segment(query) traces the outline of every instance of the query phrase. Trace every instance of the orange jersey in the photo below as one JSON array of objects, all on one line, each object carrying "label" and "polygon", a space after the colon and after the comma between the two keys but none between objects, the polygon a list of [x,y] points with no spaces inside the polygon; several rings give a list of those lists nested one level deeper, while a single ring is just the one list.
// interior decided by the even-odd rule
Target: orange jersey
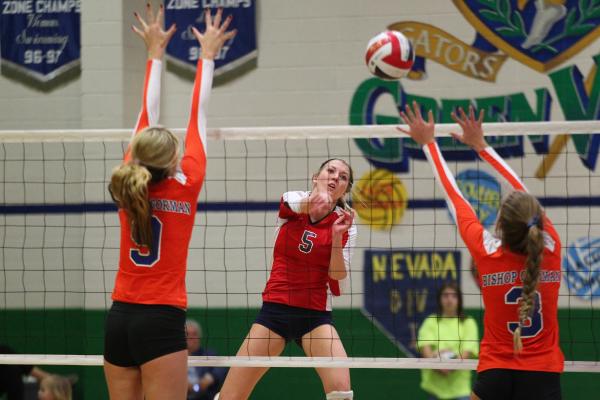
[{"label": "orange jersey", "polygon": [[[552,372],[563,372],[564,357],[559,345],[559,329],[557,316],[558,298],[561,279],[561,244],[560,239],[552,223],[547,217],[543,219],[545,245],[541,267],[540,280],[534,296],[535,304],[534,310],[522,328],[523,351],[515,355],[513,348],[513,333],[518,325],[518,301],[522,292],[522,274],[524,274],[526,256],[513,253],[503,247],[500,240],[484,229],[470,205],[463,197],[436,143],[431,143],[423,148],[433,167],[434,171],[446,194],[449,207],[457,223],[462,238],[473,258],[480,276],[480,282],[485,309],[484,320],[484,335],[480,345],[480,354],[478,372],[498,368],[507,369]],[[527,191],[520,179],[492,148],[488,147],[479,153],[515,190]]]},{"label": "orange jersey", "polygon": [[[192,98],[191,113],[186,134],[184,154],[176,175],[149,186],[149,198],[152,210],[153,250],[137,245],[132,239],[131,230],[124,209],[119,209],[119,215],[121,230],[119,268],[112,296],[112,300],[142,304],[160,304],[186,308],[187,300],[185,281],[188,249],[194,222],[198,197],[204,180],[206,165],[206,108],[211,88],[214,65],[213,61],[200,59],[198,63]],[[159,113],[161,61],[150,59],[147,63],[142,108],[134,131],[134,135],[149,126],[157,125]],[[124,163],[132,162],[129,148],[124,157]]]}]

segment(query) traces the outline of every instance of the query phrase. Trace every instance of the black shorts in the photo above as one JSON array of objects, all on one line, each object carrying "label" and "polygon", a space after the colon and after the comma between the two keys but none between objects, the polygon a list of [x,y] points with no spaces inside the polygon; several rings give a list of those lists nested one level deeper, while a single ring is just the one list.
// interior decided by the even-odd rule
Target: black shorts
[{"label": "black shorts", "polygon": [[110,363],[122,367],[128,367],[139,366],[158,357],[187,349],[186,335],[185,331],[186,311],[172,306],[164,305],[150,305],[126,303],[115,301],[108,313],[105,324],[104,358]]},{"label": "black shorts", "polygon": [[531,371],[503,369],[491,369],[478,373],[473,391],[481,400],[561,400],[560,373]]},{"label": "black shorts", "polygon": [[301,340],[303,336],[319,326],[324,325],[333,325],[332,315],[330,311],[321,311],[295,307],[277,303],[264,302],[260,311],[254,322],[264,326],[284,338],[287,343],[293,340],[301,347]]}]

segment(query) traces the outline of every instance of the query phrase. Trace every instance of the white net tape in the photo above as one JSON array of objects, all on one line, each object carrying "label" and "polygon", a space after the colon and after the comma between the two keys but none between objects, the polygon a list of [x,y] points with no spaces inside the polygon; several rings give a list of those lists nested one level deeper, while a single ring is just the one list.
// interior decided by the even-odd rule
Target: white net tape
[{"label": "white net tape", "polygon": [[[286,139],[336,139],[406,137],[397,131],[394,125],[355,125],[351,126],[307,126],[285,127],[247,127],[217,128],[209,129],[208,134],[209,139],[220,140]],[[576,134],[587,134],[600,133],[600,121],[552,121],[544,122],[483,123],[484,133],[489,136],[533,135]],[[67,141],[96,140],[100,138],[105,141],[116,140],[120,141],[129,138],[132,130],[118,129],[83,129],[79,130],[38,130],[34,131],[14,130],[0,131],[0,142],[61,141]],[[449,136],[451,132],[460,132],[460,127],[456,124],[436,124],[436,136],[440,137]],[[174,133],[183,134],[184,129],[173,129]],[[407,128],[406,124],[398,127]]]}]

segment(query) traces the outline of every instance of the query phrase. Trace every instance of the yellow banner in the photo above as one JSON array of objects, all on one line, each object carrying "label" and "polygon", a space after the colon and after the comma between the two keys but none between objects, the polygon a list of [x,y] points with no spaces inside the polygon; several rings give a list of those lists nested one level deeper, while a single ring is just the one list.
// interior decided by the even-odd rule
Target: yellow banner
[{"label": "yellow banner", "polygon": [[[489,53],[478,49],[464,42],[450,34],[438,28],[428,24],[411,21],[392,23],[387,29],[399,31],[406,35],[412,41],[416,56],[434,61],[454,71],[475,79],[490,82],[495,82],[497,74],[508,56],[501,53]],[[408,76],[412,79],[423,79],[425,71],[413,70]]]}]

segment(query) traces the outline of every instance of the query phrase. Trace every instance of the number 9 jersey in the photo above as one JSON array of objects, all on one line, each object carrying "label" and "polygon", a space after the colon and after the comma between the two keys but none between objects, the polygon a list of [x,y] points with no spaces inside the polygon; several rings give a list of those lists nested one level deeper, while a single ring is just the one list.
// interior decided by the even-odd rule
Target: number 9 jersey
[{"label": "number 9 jersey", "polygon": [[[194,222],[199,194],[204,180],[206,165],[206,108],[211,88],[214,65],[214,61],[199,59],[192,97],[191,112],[186,135],[184,154],[175,176],[166,178],[154,184],[150,183],[148,188],[149,200],[152,210],[152,223],[153,243],[152,250],[140,246],[133,241],[127,215],[123,209],[118,210],[121,229],[119,268],[112,296],[112,300],[130,303],[170,305],[181,308],[187,308],[187,296],[185,282],[188,249]],[[149,60],[147,64],[142,107],[134,133],[138,133],[147,127],[156,125],[158,121],[160,93],[160,82],[161,60]],[[131,162],[130,148],[124,156],[124,163]]]}]

